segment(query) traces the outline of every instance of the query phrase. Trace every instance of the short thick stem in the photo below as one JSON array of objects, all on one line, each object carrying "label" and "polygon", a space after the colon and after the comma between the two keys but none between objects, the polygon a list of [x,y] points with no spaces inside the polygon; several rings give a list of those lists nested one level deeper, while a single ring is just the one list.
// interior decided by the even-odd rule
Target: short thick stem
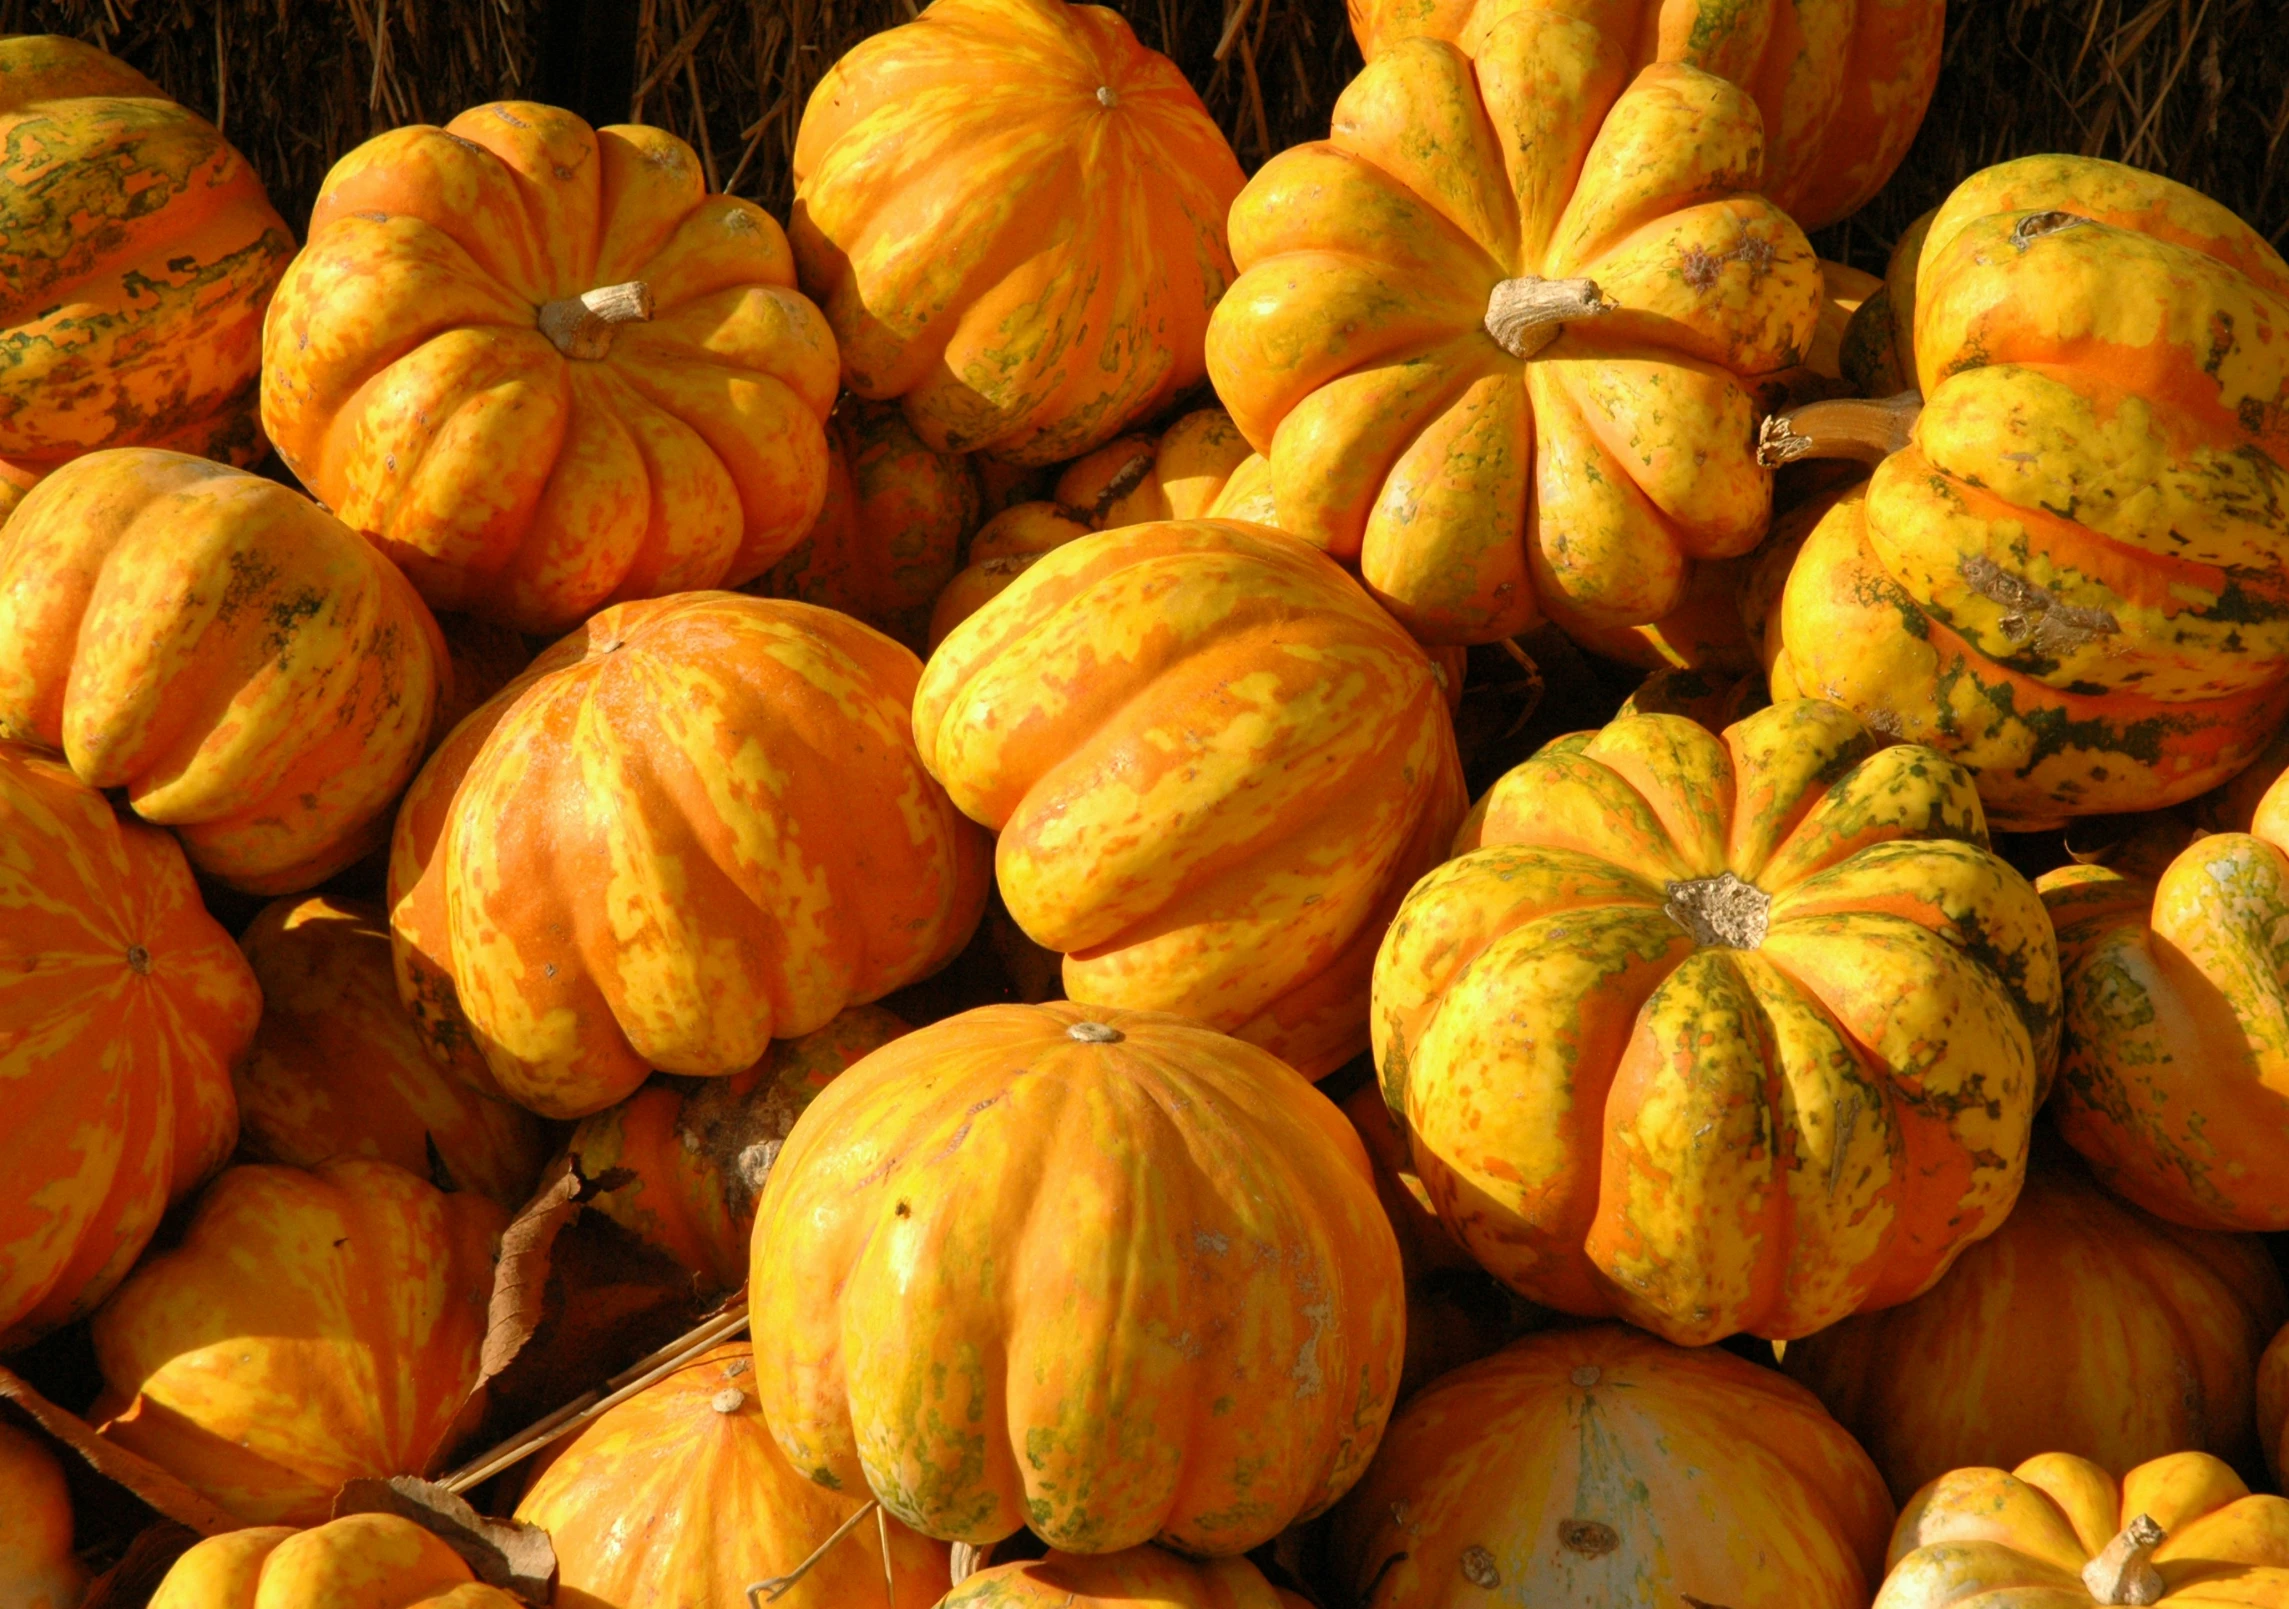
[{"label": "short thick stem", "polygon": [[1602,316],[1618,310],[1618,305],[1606,299],[1595,282],[1587,279],[1546,279],[1530,275],[1497,282],[1490,296],[1483,323],[1489,335],[1514,358],[1530,359],[1557,339],[1568,322]]},{"label": "short thick stem", "polygon": [[2152,1562],[2152,1553],[2167,1539],[2164,1529],[2147,1514],[2137,1515],[2082,1572],[2083,1583],[2097,1604],[2107,1606],[2149,1606],[2161,1602],[2167,1585]]},{"label": "short thick stem", "polygon": [[1924,402],[1919,392],[1906,391],[1884,399],[1838,398],[1816,402],[1763,420],[1756,453],[1761,466],[1771,468],[1806,458],[1855,460],[1875,464],[1908,446]]},{"label": "short thick stem", "polygon": [[538,310],[537,327],[566,357],[594,361],[608,354],[614,329],[621,324],[649,321],[653,313],[653,297],[647,282],[632,281],[590,290],[579,296],[549,301]]}]

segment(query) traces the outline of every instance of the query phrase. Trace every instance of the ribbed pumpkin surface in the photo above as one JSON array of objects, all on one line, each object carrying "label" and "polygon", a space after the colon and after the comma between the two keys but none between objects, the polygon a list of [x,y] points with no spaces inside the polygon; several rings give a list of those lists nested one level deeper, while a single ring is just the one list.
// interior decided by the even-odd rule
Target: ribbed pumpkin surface
[{"label": "ribbed pumpkin surface", "polygon": [[367,1514],[350,1515],[298,1533],[290,1527],[255,1527],[208,1538],[181,1555],[150,1599],[150,1609],[517,1609],[518,1599],[474,1580],[469,1566],[444,1541],[399,1515]]}]

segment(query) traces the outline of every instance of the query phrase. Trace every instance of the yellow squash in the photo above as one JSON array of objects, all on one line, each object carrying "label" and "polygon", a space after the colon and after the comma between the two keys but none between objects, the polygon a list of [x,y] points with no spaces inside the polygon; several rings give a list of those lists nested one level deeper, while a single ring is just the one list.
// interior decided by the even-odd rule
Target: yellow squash
[{"label": "yellow squash", "polygon": [[468,1564],[444,1541],[404,1517],[378,1513],[349,1515],[299,1532],[288,1526],[260,1526],[227,1533],[198,1543],[178,1559],[149,1600],[149,1609],[524,1609],[508,1592],[476,1582]]}]

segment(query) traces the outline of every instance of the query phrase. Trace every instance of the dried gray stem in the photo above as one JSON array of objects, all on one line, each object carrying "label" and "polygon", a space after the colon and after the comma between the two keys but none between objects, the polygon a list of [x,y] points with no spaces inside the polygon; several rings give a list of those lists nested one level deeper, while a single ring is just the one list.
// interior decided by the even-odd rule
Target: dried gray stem
[{"label": "dried gray stem", "polygon": [[607,356],[615,327],[621,324],[648,321],[653,315],[653,297],[647,282],[632,281],[590,290],[578,296],[550,301],[538,309],[537,328],[568,358],[592,361]]},{"label": "dried gray stem", "polygon": [[1490,296],[1483,323],[1489,335],[1514,358],[1529,360],[1557,339],[1567,322],[1601,316],[1618,310],[1618,305],[1606,299],[1595,282],[1587,279],[1547,279],[1531,275],[1497,282]]},{"label": "dried gray stem", "polygon": [[1959,572],[1977,594],[2005,607],[1998,626],[2006,637],[2049,656],[2086,646],[2097,638],[2119,633],[2119,622],[2105,610],[2067,603],[2054,593],[2007,570],[1985,555],[1975,554],[1960,561]]},{"label": "dried gray stem", "polygon": [[2146,1513],[2135,1517],[2082,1572],[2083,1583],[2099,1606],[2149,1606],[2160,1602],[2167,1589],[2164,1580],[2151,1561],[2153,1552],[2167,1539],[2165,1530]]},{"label": "dried gray stem", "polygon": [[1675,881],[1667,884],[1664,912],[1702,945],[1752,951],[1760,946],[1768,928],[1770,896],[1728,870],[1714,877]]}]

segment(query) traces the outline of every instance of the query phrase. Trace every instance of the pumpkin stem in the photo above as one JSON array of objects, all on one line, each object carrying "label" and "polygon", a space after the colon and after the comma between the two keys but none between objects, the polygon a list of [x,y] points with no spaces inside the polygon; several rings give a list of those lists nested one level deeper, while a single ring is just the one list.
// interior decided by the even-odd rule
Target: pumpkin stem
[{"label": "pumpkin stem", "polygon": [[1619,305],[1606,299],[1595,282],[1588,279],[1547,279],[1531,275],[1497,282],[1490,296],[1483,323],[1488,333],[1503,349],[1519,360],[1530,359],[1557,339],[1567,321],[1601,316],[1618,310]]},{"label": "pumpkin stem", "polygon": [[2166,1531],[2149,1515],[2142,1513],[2134,1517],[2094,1560],[2085,1566],[2081,1578],[2097,1604],[2109,1606],[2148,1606],[2161,1602],[2167,1585],[2150,1558],[2166,1538]]},{"label": "pumpkin stem", "polygon": [[880,1511],[879,1501],[871,1500],[847,1518],[808,1556],[787,1574],[749,1584],[744,1592],[751,1609],[760,1609],[761,1604],[776,1600],[804,1578],[817,1563],[871,1514]]},{"label": "pumpkin stem", "polygon": [[1770,895],[1728,870],[1716,876],[1668,882],[1663,912],[1702,946],[1754,951],[1761,946],[1768,930]]},{"label": "pumpkin stem", "polygon": [[995,1545],[991,1543],[981,1546],[958,1540],[951,1545],[949,1558],[951,1585],[957,1586],[989,1565]]},{"label": "pumpkin stem", "polygon": [[1817,402],[1765,419],[1760,427],[1757,454],[1759,465],[1769,469],[1804,458],[1845,459],[1875,464],[1908,446],[1924,401],[1919,392],[1910,390],[1882,399],[1836,398]]},{"label": "pumpkin stem", "polygon": [[632,281],[593,289],[578,296],[550,301],[538,309],[537,326],[565,356],[586,361],[601,359],[609,353],[614,325],[648,321],[653,315],[653,297],[647,282]]}]

